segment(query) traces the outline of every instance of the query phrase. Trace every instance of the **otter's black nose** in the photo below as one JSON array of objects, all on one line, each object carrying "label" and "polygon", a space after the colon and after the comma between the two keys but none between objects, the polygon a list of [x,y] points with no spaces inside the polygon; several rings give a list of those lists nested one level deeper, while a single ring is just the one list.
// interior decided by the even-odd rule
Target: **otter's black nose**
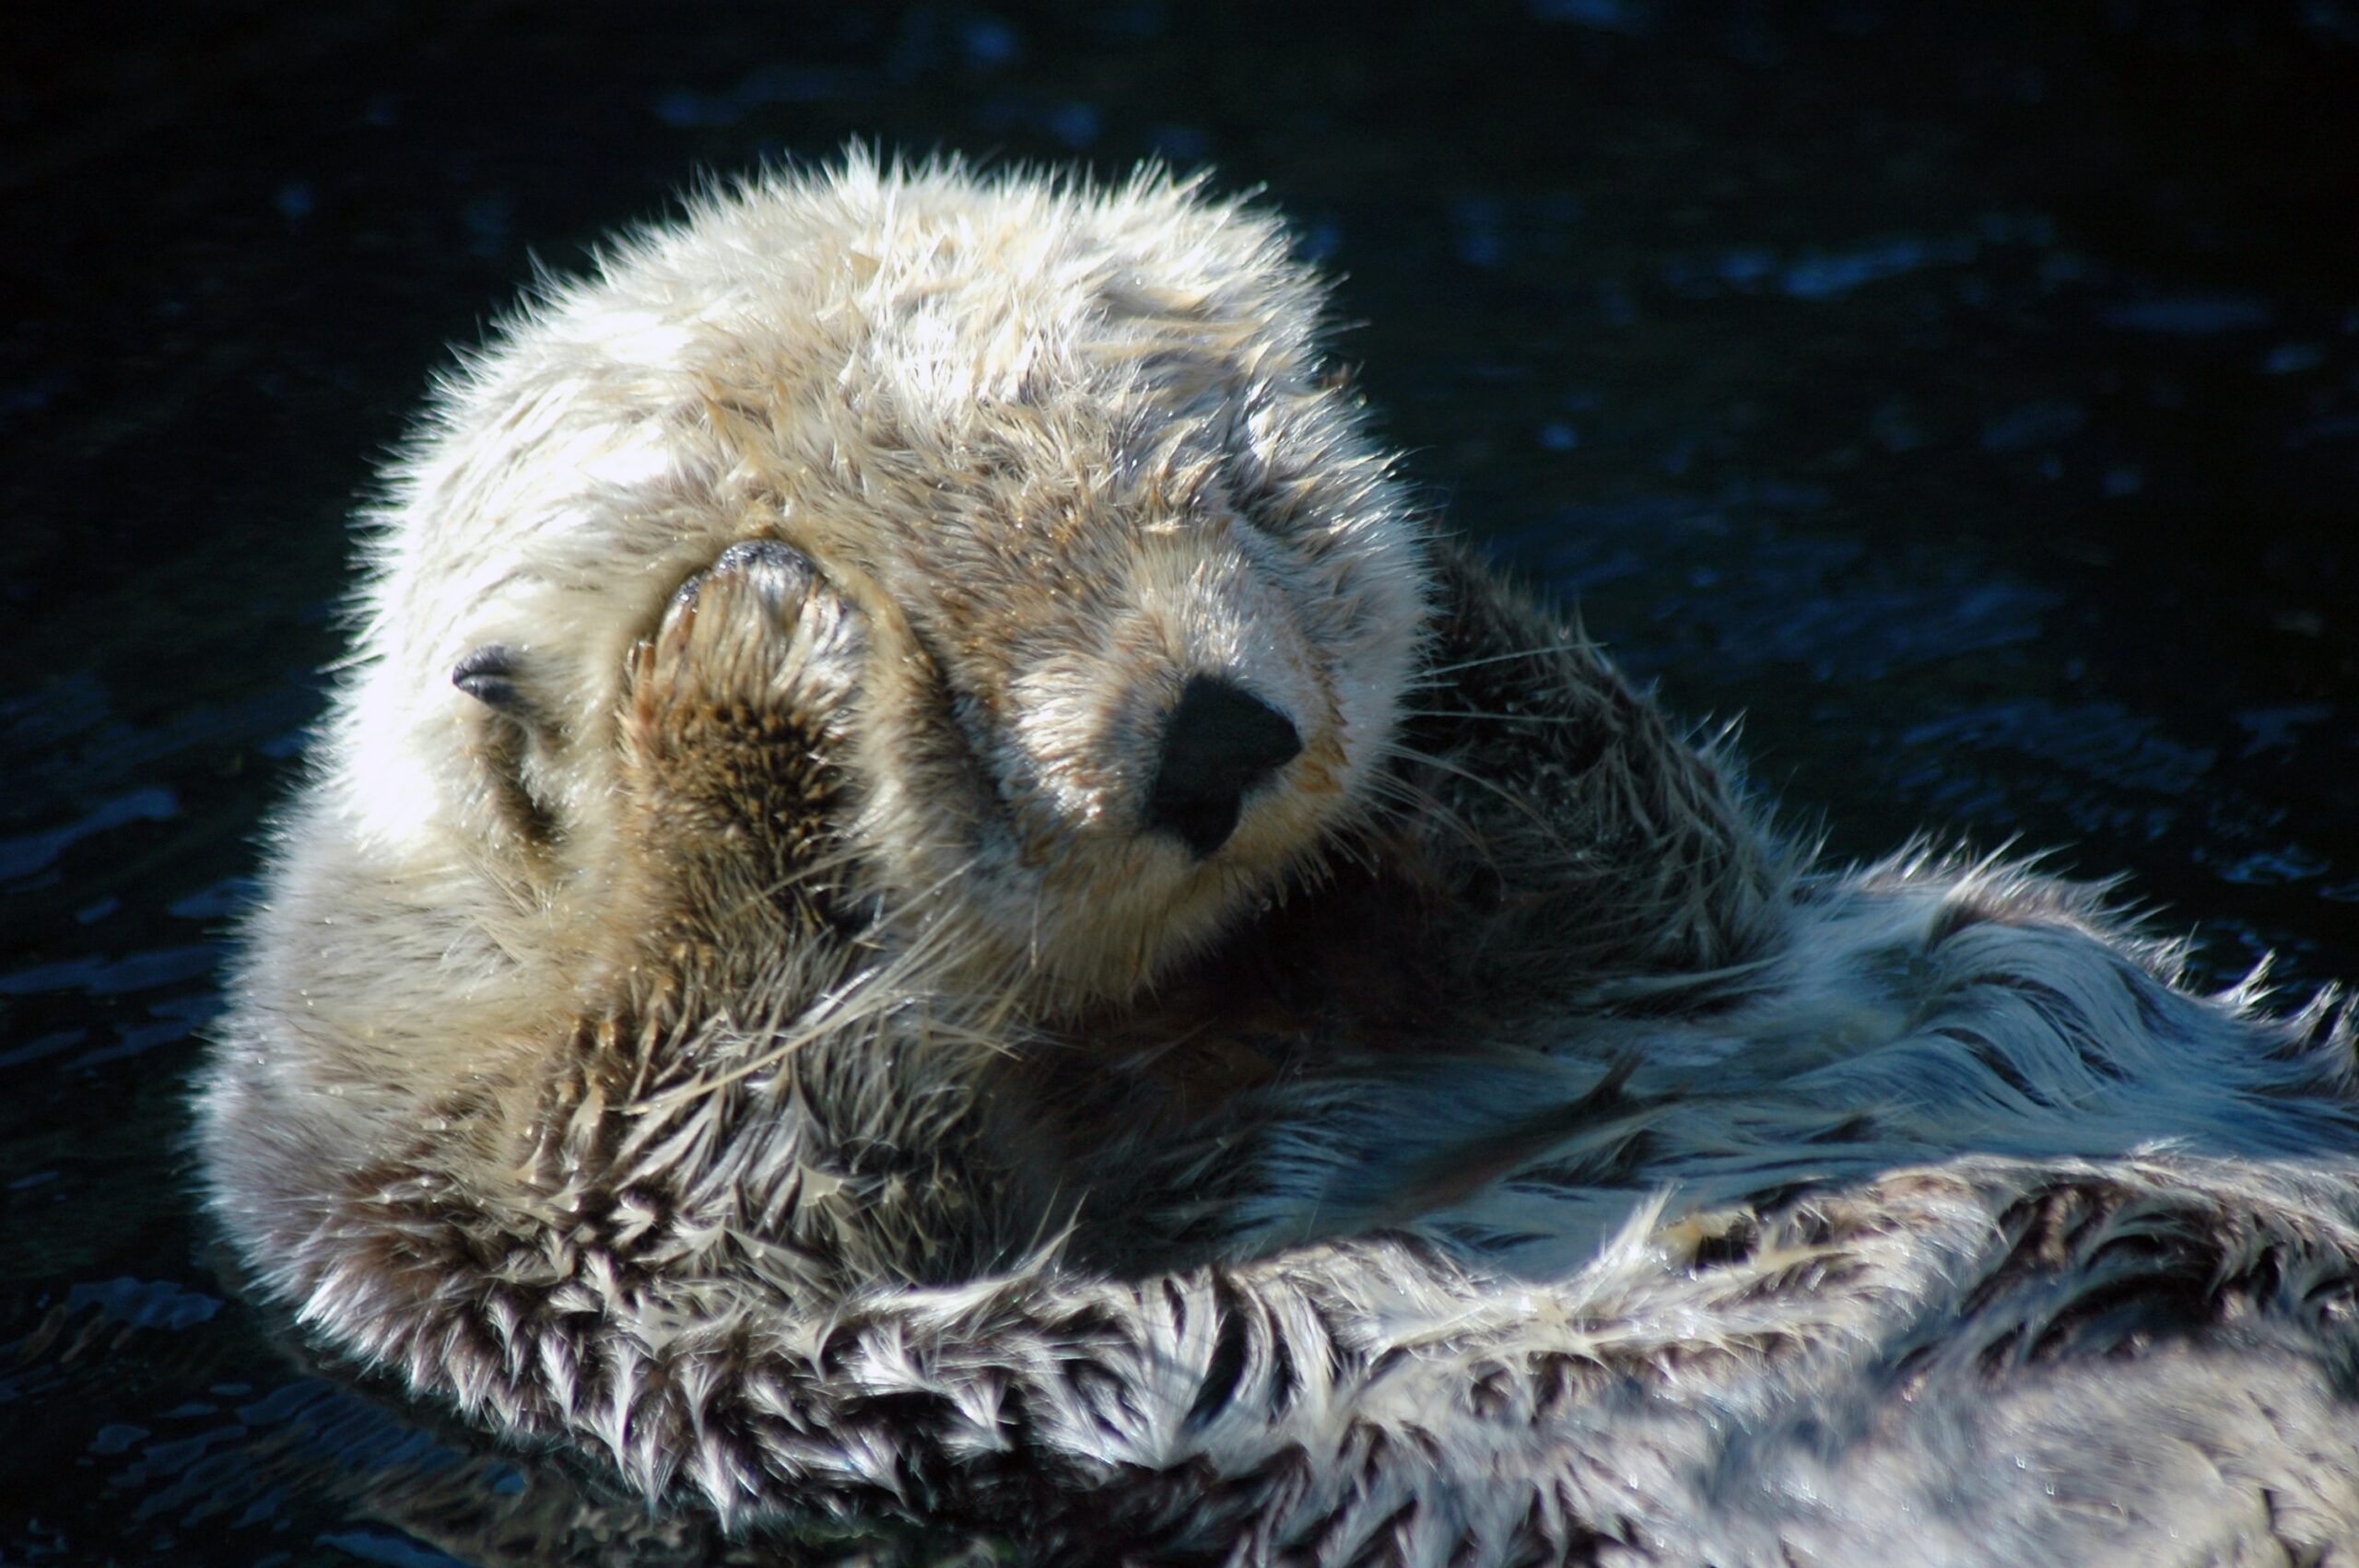
[{"label": "otter's black nose", "polygon": [[1299,733],[1285,717],[1231,681],[1198,673],[1190,678],[1165,730],[1161,757],[1146,804],[1145,822],[1148,827],[1171,832],[1201,857],[1212,854],[1228,838],[1239,817],[1244,795],[1301,751]]}]

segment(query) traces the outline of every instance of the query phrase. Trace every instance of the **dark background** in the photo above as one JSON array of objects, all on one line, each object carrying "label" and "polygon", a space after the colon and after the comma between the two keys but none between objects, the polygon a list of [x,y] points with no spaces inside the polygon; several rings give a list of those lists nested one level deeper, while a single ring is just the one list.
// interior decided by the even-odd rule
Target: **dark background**
[{"label": "dark background", "polygon": [[602,232],[665,216],[685,182],[869,139],[886,148],[1125,170],[1150,155],[1266,193],[1343,282],[1340,340],[1417,479],[1455,524],[1582,604],[1589,627],[1691,715],[1743,716],[1756,780],[1844,859],[1935,839],[2047,848],[2077,875],[2115,874],[2225,981],[2273,948],[2295,993],[2359,967],[2359,8],[2348,0],[2039,0],[1939,6],[1904,0],[1555,0],[1434,6],[1402,18],[1367,5],[539,6],[469,3],[16,6],[0,31],[0,1562],[443,1562],[395,1493],[547,1495],[287,1363],[215,1278],[189,1210],[182,1097],[264,814],[287,783],[337,641],[346,514],[435,372],[543,267],[576,268]]}]

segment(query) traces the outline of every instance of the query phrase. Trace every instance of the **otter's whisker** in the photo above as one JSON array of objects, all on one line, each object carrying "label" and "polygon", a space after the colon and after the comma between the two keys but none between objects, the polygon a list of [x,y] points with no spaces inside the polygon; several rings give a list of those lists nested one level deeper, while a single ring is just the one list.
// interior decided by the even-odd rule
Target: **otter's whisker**
[{"label": "otter's whisker", "polygon": [[1586,726],[1594,724],[1594,720],[1585,716],[1577,716],[1490,712],[1476,710],[1403,708],[1404,717],[1464,719],[1491,721],[1547,725]]},{"label": "otter's whisker", "polygon": [[1599,651],[1601,646],[1578,637],[1568,641],[1532,648],[1517,649],[1451,662],[1433,664],[1426,667],[1421,680],[1412,683],[1413,687],[1448,685],[1448,677],[1471,670],[1514,661],[1540,659],[1587,651]]}]

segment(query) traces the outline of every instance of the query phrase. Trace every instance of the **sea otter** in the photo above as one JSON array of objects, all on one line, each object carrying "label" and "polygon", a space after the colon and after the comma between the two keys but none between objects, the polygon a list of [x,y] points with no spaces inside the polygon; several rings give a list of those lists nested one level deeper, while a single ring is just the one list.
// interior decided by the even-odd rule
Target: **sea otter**
[{"label": "sea otter", "polygon": [[357,649],[273,849],[199,1106],[209,1203],[252,1279],[321,1344],[506,1437],[571,1445],[663,1506],[708,1509],[745,1532],[796,1516],[894,1515],[999,1532],[1037,1559],[1323,1563],[2326,1561],[2359,1539],[2359,1117],[2351,1024],[2328,998],[2290,1015],[2182,986],[2179,952],[2026,869],[1912,851],[1867,869],[1824,868],[1770,821],[1723,753],[1678,729],[1572,627],[1438,534],[1320,345],[1321,287],[1269,214],[1150,171],[1121,186],[852,158],[710,195],[534,302],[445,383],[372,524]]}]

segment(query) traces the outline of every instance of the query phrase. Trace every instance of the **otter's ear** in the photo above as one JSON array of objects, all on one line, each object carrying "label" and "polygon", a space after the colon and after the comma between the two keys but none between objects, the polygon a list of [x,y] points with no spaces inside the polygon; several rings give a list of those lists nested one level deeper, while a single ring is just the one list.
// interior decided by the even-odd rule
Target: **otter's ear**
[{"label": "otter's ear", "polygon": [[528,844],[546,845],[556,836],[556,824],[548,802],[534,787],[534,748],[547,740],[541,713],[529,694],[523,677],[524,660],[507,644],[492,643],[477,648],[462,659],[452,670],[452,685],[484,707],[485,711],[476,751],[490,774],[493,794],[506,821]]},{"label": "otter's ear", "polygon": [[522,722],[530,722],[530,705],[518,680],[519,658],[506,644],[492,643],[475,649],[459,661],[452,671],[452,683],[460,690],[499,713]]}]

